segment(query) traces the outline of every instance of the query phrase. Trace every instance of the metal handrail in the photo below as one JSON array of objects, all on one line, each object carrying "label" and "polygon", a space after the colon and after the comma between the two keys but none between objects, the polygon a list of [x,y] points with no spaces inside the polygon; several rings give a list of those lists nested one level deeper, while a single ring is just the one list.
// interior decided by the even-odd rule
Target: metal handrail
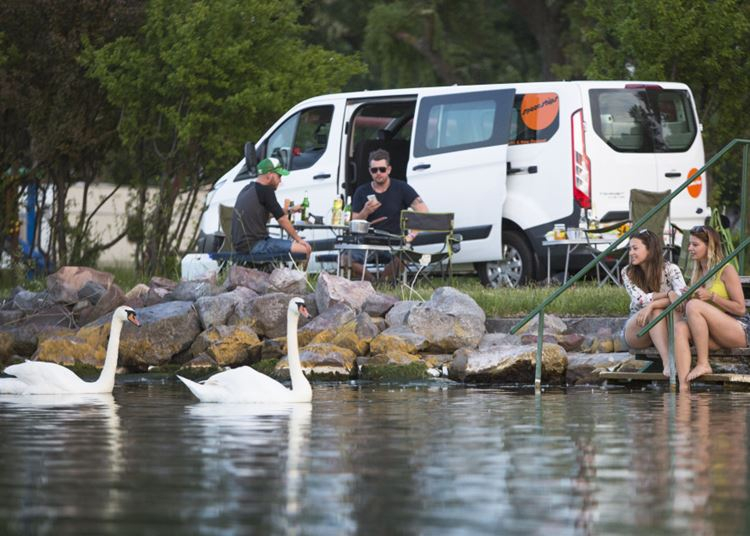
[{"label": "metal handrail", "polygon": [[[539,315],[535,378],[535,389],[540,392],[541,386],[541,372],[542,348],[544,308],[585,275],[605,257],[624,241],[639,231],[641,226],[646,222],[658,211],[686,188],[698,177],[711,167],[736,145],[740,144],[746,146],[750,145],[750,139],[741,139],[737,138],[729,142],[696,172],[671,193],[663,199],[641,218],[632,224],[631,228],[580,270],[564,284],[539,304],[518,323],[511,328],[510,333],[514,334],[535,316]],[[746,217],[746,200],[742,198],[742,221],[744,222]],[[741,233],[745,232],[744,223],[741,226]],[[743,166],[743,171],[747,169],[747,162]],[[746,175],[743,179],[743,185],[746,181]],[[745,155],[745,160],[747,160],[747,149]]]}]

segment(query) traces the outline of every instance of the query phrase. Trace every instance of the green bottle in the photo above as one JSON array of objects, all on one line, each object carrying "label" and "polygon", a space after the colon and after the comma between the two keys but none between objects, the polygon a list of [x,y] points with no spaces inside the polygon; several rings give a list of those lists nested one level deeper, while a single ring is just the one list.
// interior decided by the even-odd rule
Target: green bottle
[{"label": "green bottle", "polygon": [[349,225],[349,224],[351,220],[352,211],[348,196],[347,195],[347,200],[345,205],[343,209],[342,222],[343,225]]},{"label": "green bottle", "polygon": [[307,222],[309,218],[310,214],[309,209],[310,204],[307,191],[305,191],[304,199],[303,200],[301,204],[302,208],[302,216],[301,218],[303,222]]}]

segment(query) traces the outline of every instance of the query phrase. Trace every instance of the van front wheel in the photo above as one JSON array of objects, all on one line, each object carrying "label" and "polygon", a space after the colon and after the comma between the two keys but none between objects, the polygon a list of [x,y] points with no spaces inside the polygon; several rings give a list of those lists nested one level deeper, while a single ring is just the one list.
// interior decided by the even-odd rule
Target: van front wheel
[{"label": "van front wheel", "polygon": [[482,285],[493,288],[503,286],[516,287],[532,279],[533,269],[533,254],[522,233],[518,231],[507,231],[502,234],[503,242],[503,258],[497,261],[480,262],[474,264]]}]

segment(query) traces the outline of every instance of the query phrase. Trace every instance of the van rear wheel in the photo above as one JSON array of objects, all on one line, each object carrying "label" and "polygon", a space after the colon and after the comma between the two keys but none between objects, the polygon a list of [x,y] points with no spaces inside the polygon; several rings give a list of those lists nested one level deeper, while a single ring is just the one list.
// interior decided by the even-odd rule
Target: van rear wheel
[{"label": "van rear wheel", "polygon": [[502,234],[503,240],[502,259],[495,261],[482,262],[474,264],[482,285],[487,287],[496,288],[501,286],[516,287],[532,279],[533,269],[533,254],[522,233],[518,231],[507,231]]}]

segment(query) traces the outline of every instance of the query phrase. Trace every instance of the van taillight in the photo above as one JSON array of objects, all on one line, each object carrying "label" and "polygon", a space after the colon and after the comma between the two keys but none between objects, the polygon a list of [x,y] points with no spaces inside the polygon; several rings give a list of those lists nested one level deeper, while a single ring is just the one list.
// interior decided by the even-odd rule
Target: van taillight
[{"label": "van taillight", "polygon": [[572,164],[573,192],[574,198],[579,204],[582,209],[591,209],[591,168],[590,161],[586,152],[582,108],[571,114],[572,149]]}]

